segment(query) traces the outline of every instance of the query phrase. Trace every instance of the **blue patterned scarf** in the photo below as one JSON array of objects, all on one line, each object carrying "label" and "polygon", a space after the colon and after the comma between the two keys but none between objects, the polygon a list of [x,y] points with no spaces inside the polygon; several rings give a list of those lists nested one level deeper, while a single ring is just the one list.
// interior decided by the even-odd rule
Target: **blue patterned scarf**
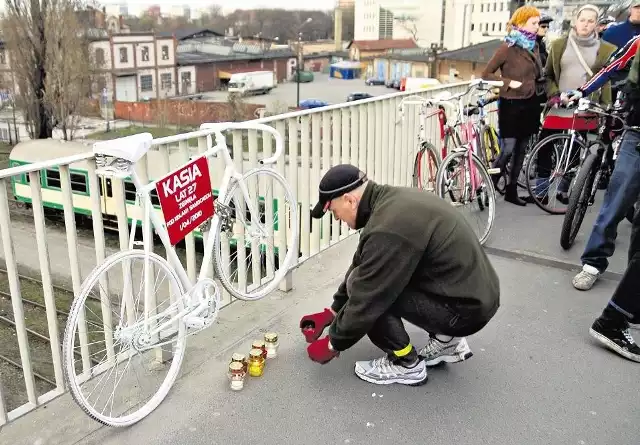
[{"label": "blue patterned scarf", "polygon": [[536,34],[532,33],[520,28],[513,26],[510,32],[505,36],[504,41],[508,43],[509,46],[518,46],[528,51],[533,52],[536,40]]}]

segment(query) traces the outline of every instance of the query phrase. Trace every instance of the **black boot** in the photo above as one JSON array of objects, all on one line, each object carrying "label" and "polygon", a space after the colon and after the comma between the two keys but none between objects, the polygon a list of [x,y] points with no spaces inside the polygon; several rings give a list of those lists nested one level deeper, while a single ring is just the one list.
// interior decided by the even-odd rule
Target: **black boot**
[{"label": "black boot", "polygon": [[517,183],[513,182],[506,186],[505,193],[505,201],[506,201],[519,206],[526,206],[526,201],[522,200],[518,195],[517,190]]}]

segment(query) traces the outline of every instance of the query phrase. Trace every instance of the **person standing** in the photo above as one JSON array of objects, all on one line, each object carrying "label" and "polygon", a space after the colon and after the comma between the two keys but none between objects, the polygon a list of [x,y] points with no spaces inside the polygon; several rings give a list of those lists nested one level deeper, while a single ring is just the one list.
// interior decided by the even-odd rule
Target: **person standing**
[{"label": "person standing", "polygon": [[[510,153],[511,166],[505,192],[505,201],[521,206],[526,205],[526,201],[522,200],[517,194],[517,180],[523,165],[526,148],[531,136],[539,131],[541,108],[540,110],[541,96],[545,95],[544,69],[540,59],[539,47],[536,43],[540,14],[537,8],[527,5],[519,8],[514,12],[507,26],[507,36],[487,64],[480,77],[487,80],[500,80],[504,82],[504,86],[500,88],[500,104],[498,110],[499,131],[503,142],[503,148],[494,166],[504,172],[506,163],[509,158],[505,153]],[[494,181],[498,181],[501,175],[493,175]],[[500,69],[500,75],[495,74]]]},{"label": "person standing", "polygon": [[[568,34],[554,40],[550,46],[549,57],[545,68],[547,87],[547,92],[552,102],[559,103],[561,93],[574,90],[583,85],[606,64],[609,58],[615,51],[616,47],[599,39],[596,32],[597,20],[600,10],[594,5],[583,5],[577,12],[574,23]],[[553,144],[548,144],[539,150],[536,162],[538,175],[533,192],[537,198],[546,204],[554,196],[548,196],[548,191],[551,185],[549,179],[553,169],[552,160]],[[597,91],[592,93],[591,99],[606,106],[612,103],[610,83],[606,83]],[[570,178],[564,177],[558,179],[556,198],[565,205],[568,203],[568,193]],[[545,130],[540,131],[540,140],[562,130]],[[577,153],[569,160],[572,166],[579,162]],[[527,202],[533,202],[533,197],[528,197]]]},{"label": "person standing", "polygon": [[539,47],[539,52],[542,66],[545,67],[547,62],[548,54],[546,42],[546,36],[548,32],[550,22],[553,22],[553,18],[547,15],[543,15],[540,19],[536,40]]},{"label": "person standing", "polygon": [[[618,155],[604,199],[581,258],[583,268],[571,281],[576,289],[585,291],[591,289],[599,277],[609,266],[608,258],[614,253],[618,225],[637,201],[640,194],[640,153],[637,148],[640,143],[640,133],[636,131],[626,131],[623,135]],[[616,70],[626,67],[631,59],[630,50],[636,48],[635,55],[629,69],[629,75],[623,87],[625,107],[629,110],[626,120],[628,126],[640,126],[640,44],[640,36],[627,48],[621,49],[617,58],[604,69],[607,73],[595,75],[596,79],[568,94],[566,100],[575,100],[594,91],[595,87],[602,82]]]}]

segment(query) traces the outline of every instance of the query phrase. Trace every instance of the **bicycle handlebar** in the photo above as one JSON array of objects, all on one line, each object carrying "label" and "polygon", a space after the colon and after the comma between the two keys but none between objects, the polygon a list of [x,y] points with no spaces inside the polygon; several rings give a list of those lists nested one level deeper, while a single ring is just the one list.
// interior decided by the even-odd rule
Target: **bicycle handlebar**
[{"label": "bicycle handlebar", "polygon": [[[215,133],[216,141],[216,145],[222,145],[226,146],[226,142],[225,138],[222,134],[222,131],[244,129],[251,130],[264,131],[273,135],[276,141],[276,146],[274,155],[268,158],[263,159],[258,162],[261,164],[274,164],[284,151],[284,140],[281,134],[274,128],[266,124],[249,122],[223,122],[219,123],[202,123],[199,130],[214,130],[211,132]],[[212,148],[211,134],[207,135],[208,150]]]}]

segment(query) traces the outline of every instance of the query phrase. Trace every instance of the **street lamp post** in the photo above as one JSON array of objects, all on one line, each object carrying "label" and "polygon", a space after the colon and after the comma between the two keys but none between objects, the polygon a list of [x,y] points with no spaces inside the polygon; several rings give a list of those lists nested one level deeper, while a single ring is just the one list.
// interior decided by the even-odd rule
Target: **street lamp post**
[{"label": "street lamp post", "polygon": [[298,29],[298,33],[297,54],[298,52],[296,67],[297,96],[297,108],[301,107],[300,106],[300,66],[302,62],[303,58],[301,46],[302,38],[302,32],[301,30],[304,25],[309,23],[313,20],[310,16]]},{"label": "street lamp post", "polygon": [[302,34],[300,31],[298,34],[298,47],[297,45],[298,53],[298,59],[296,65],[296,71],[297,93],[297,108],[301,107],[300,106],[300,66],[302,58],[301,44],[301,40]]}]

